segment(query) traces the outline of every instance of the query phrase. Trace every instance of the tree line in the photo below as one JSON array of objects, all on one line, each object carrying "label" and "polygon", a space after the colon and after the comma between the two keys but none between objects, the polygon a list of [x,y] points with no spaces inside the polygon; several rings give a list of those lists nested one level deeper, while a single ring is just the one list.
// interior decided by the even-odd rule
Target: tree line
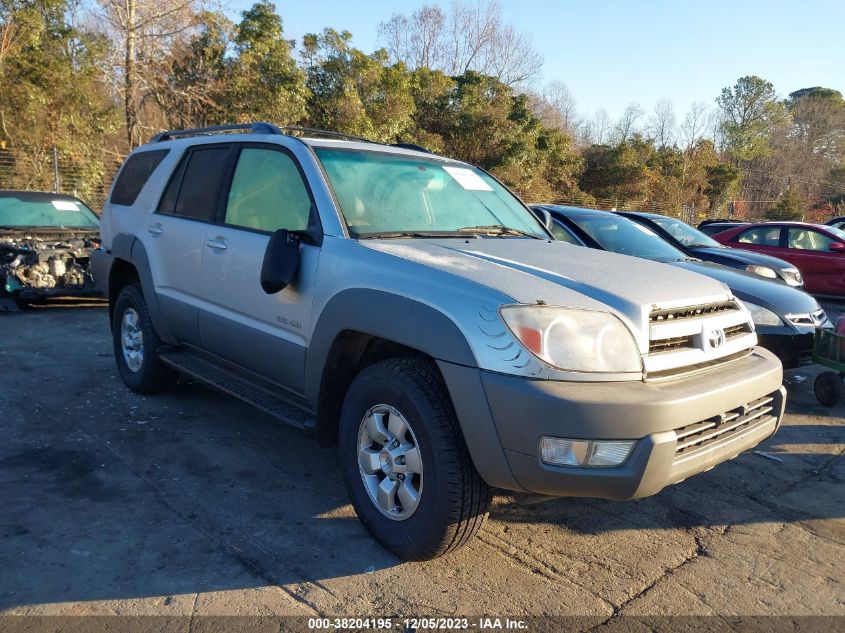
[{"label": "tree line", "polygon": [[505,23],[496,0],[455,0],[447,7],[429,3],[410,13],[386,16],[379,29],[381,48],[370,54],[355,47],[351,33],[329,28],[294,41],[285,36],[283,19],[270,1],[257,2],[233,21],[201,0],[0,0],[0,187],[61,188],[98,203],[125,153],[159,130],[261,120],[328,129],[385,142],[410,142],[484,167],[530,201],[562,201],[604,207],[654,209],[676,214],[690,209],[713,216],[814,218],[845,212],[845,102],[840,91],[822,87],[800,88],[781,99],[770,82],[755,76],[742,77],[715,97],[712,106],[697,102],[679,120],[670,101],[660,100],[651,114],[632,102],[615,122],[603,110],[583,118],[564,83],[539,84],[543,61],[527,36]]}]

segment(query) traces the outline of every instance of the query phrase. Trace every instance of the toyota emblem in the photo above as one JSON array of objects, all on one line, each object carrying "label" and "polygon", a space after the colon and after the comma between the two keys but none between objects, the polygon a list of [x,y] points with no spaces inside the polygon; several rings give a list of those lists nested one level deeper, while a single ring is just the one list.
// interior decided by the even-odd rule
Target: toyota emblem
[{"label": "toyota emblem", "polygon": [[725,341],[725,335],[724,330],[720,328],[717,328],[710,331],[707,337],[707,341],[710,349],[715,350],[719,349],[724,345]]}]

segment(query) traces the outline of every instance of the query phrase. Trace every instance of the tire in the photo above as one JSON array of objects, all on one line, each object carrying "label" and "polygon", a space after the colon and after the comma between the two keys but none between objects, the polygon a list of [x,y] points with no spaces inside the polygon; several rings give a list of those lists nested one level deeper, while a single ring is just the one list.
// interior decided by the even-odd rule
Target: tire
[{"label": "tire", "polygon": [[[341,468],[350,499],[360,520],[373,537],[387,550],[404,560],[429,560],[460,548],[477,534],[486,519],[490,500],[489,488],[479,475],[472,462],[450,399],[440,374],[430,362],[414,358],[398,358],[383,361],[367,367],[352,382],[343,404],[339,433]],[[379,503],[376,482],[387,487],[397,486],[395,494],[384,494],[381,499],[392,499],[387,503]],[[398,456],[394,462],[386,450],[395,451]],[[402,438],[400,446],[396,447],[396,437]],[[403,424],[410,430],[402,432]]]},{"label": "tire", "polygon": [[[119,294],[114,306],[112,325],[113,344],[116,363],[122,380],[132,391],[141,394],[152,394],[172,389],[178,381],[179,375],[177,371],[163,364],[158,357],[158,350],[162,343],[155,331],[139,284],[132,284],[123,288]],[[127,333],[134,342],[124,349],[124,337]],[[124,319],[133,324],[133,327],[124,327]],[[141,354],[132,354],[132,350]],[[134,349],[136,345],[141,347]]]},{"label": "tire", "polygon": [[829,371],[824,371],[816,377],[814,384],[814,392],[819,402],[825,406],[832,407],[839,403],[843,393],[843,387],[842,378],[837,372]]}]

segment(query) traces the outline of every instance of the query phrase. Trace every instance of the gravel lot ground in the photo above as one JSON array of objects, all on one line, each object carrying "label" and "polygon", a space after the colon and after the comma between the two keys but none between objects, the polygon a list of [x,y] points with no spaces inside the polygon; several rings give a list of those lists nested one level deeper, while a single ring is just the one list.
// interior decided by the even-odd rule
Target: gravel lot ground
[{"label": "gravel lot ground", "polygon": [[783,428],[760,448],[767,456],[750,453],[645,500],[634,502],[564,499],[533,506],[519,506],[497,497],[482,536],[457,554],[429,563],[403,564],[382,550],[361,527],[348,504],[333,449],[318,449],[312,440],[241,403],[194,383],[159,397],[136,397],[116,377],[104,308],[65,305],[0,316],[0,429],[0,614],[251,614],[409,616],[464,615],[592,615],[598,623],[625,614],[845,615],[845,404],[829,410],[817,404],[811,391],[816,368],[788,372],[788,414]]}]

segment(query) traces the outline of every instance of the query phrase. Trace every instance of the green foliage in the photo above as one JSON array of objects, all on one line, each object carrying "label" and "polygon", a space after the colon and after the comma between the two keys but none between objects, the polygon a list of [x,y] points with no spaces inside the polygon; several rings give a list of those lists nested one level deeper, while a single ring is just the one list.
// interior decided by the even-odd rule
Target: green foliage
[{"label": "green foliage", "polygon": [[369,55],[351,46],[351,33],[326,29],[320,35],[310,34],[305,36],[303,44],[307,66],[309,92],[308,117],[312,126],[330,129],[385,142],[395,142],[408,136],[413,124],[414,103],[411,91],[412,78],[402,64],[388,65],[386,53],[381,50]]},{"label": "green foliage", "polygon": [[803,220],[805,209],[805,199],[795,190],[789,189],[781,196],[775,204],[765,211],[764,218],[772,220]]},{"label": "green foliage", "polygon": [[717,163],[707,167],[707,183],[704,189],[704,193],[709,202],[711,210],[717,210],[722,208],[734,193],[740,178],[740,171],[733,165],[726,163]]},{"label": "green foliage", "polygon": [[282,18],[276,13],[275,5],[263,0],[242,13],[242,21],[236,26],[234,41],[235,55],[228,67],[227,84],[223,94],[224,108],[222,115],[230,120],[241,122],[267,120],[282,124],[300,122],[305,118],[308,93],[305,81],[305,74],[297,65],[292,55],[293,43],[284,38]]},{"label": "green foliage", "polygon": [[721,95],[717,100],[723,116],[721,127],[727,152],[737,161],[748,161],[768,156],[771,150],[769,142],[769,137],[772,127],[786,121],[786,111],[784,105],[778,101],[773,85],[758,76],[747,76],[739,79],[732,88],[724,88]]},{"label": "green foliage", "polygon": [[118,112],[105,85],[100,71],[107,51],[105,40],[101,36],[72,27],[66,20],[71,7],[67,0],[33,0],[24,3],[4,2],[0,8],[6,29],[11,23],[18,31],[17,47],[5,51],[0,82],[0,144],[4,151],[0,179],[4,187],[53,188],[52,160],[54,147],[63,169],[63,187],[85,198],[113,166],[104,160],[102,141],[118,128]]}]

